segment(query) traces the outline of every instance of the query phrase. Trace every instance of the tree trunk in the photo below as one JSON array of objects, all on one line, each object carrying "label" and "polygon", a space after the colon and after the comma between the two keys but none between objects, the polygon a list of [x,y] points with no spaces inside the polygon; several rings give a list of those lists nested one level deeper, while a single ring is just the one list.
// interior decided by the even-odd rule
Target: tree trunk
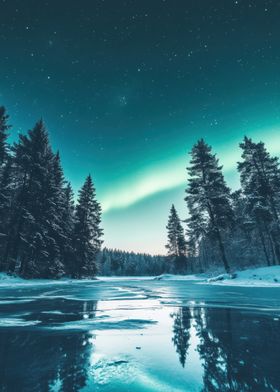
[{"label": "tree trunk", "polygon": [[218,243],[220,250],[222,259],[225,269],[227,273],[230,273],[230,267],[227,259],[223,242],[221,236],[220,231],[216,224],[213,212],[210,203],[208,203],[208,208],[210,219],[212,224],[215,229],[217,237]]},{"label": "tree trunk", "polygon": [[277,264],[280,264],[280,251],[277,236],[276,238],[275,234],[271,234],[271,237],[274,248],[276,258],[277,262]]},{"label": "tree trunk", "polygon": [[223,263],[226,271],[228,273],[230,273],[230,268],[225,252],[224,244],[223,243],[220,232],[218,228],[216,228],[216,232],[219,246]]},{"label": "tree trunk", "polygon": [[265,243],[265,241],[263,233],[260,227],[259,222],[257,226],[258,228],[259,234],[261,241],[263,249],[263,250],[268,267],[269,266],[271,265],[267,249]]}]

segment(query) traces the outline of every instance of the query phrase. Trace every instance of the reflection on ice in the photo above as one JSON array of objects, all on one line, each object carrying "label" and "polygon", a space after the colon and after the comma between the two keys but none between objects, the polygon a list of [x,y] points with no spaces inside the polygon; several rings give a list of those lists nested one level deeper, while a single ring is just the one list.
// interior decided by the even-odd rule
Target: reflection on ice
[{"label": "reflection on ice", "polygon": [[[60,391],[64,392],[75,391],[125,392],[188,391],[280,391],[280,378],[278,370],[280,361],[279,313],[276,302],[271,301],[271,310],[264,312],[257,311],[255,306],[247,305],[260,294],[251,291],[238,297],[234,291],[224,292],[224,297],[213,297],[214,287],[208,288],[211,302],[202,301],[200,292],[196,293],[190,283],[166,283],[162,287],[158,281],[153,288],[150,282],[135,287],[135,282],[127,282],[125,287],[121,284],[115,289],[116,281],[107,281],[103,284],[68,287],[61,291],[59,297],[53,295],[56,289],[49,287],[37,293],[35,289],[18,292],[18,302],[9,290],[2,296],[0,326],[0,369],[1,391]],[[222,304],[226,296],[229,306]],[[236,297],[240,302],[240,307],[236,301]]]}]

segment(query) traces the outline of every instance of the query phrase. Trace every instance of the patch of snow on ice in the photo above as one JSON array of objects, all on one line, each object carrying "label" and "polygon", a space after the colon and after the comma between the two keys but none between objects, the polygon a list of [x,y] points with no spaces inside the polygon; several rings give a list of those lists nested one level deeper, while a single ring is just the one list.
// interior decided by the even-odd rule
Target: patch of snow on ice
[{"label": "patch of snow on ice", "polygon": [[156,280],[187,280],[185,281],[194,280],[203,280],[203,278],[201,276],[197,275],[181,275],[167,274],[163,274],[158,276],[157,276],[153,279]]}]

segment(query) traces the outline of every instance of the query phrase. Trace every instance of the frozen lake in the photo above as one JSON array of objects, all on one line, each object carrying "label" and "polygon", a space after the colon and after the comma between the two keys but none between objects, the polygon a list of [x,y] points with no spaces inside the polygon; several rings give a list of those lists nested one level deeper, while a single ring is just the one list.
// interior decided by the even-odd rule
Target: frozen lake
[{"label": "frozen lake", "polygon": [[162,391],[280,391],[280,288],[269,288],[211,286],[194,281],[170,281],[146,279],[107,279],[98,281],[41,283],[31,284],[0,284],[0,340],[0,374],[1,392],[82,391],[143,392]]}]

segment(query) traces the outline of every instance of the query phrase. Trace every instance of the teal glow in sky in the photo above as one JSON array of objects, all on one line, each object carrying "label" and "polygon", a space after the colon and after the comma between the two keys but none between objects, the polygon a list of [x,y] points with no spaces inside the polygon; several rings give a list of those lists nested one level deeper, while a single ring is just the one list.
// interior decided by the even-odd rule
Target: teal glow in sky
[{"label": "teal glow in sky", "polygon": [[[120,182],[115,189],[115,194],[111,194],[110,190],[104,196],[102,200],[107,236],[111,236],[111,243],[113,247],[127,248],[131,250],[148,251],[155,253],[164,253],[166,216],[170,207],[170,199],[175,204],[179,211],[182,219],[186,218],[187,212],[184,200],[184,191],[187,181],[187,174],[185,169],[189,158],[186,153],[169,162],[144,171],[141,176],[137,177],[132,176]],[[225,176],[232,189],[237,189],[239,185],[239,178],[236,166],[237,161],[240,160],[240,151],[238,145],[244,134],[245,130],[239,132],[240,137],[222,144],[213,142],[213,149],[217,154],[224,169]],[[273,155],[280,155],[280,126],[268,128],[249,130],[246,134],[258,140],[263,140]],[[126,233],[125,238],[121,233]],[[190,147],[185,150],[190,151]]]},{"label": "teal glow in sky", "polygon": [[280,4],[277,0],[237,1],[126,0],[71,1],[0,0],[0,35],[1,53],[0,104],[6,105],[13,125],[12,138],[32,127],[38,118],[43,117],[49,130],[52,144],[60,151],[66,176],[77,192],[88,172],[92,173],[103,210],[103,222],[106,246],[129,250],[164,253],[166,238],[165,228],[170,207],[173,202],[184,220],[188,214],[183,198],[187,177],[188,153],[195,142],[202,137],[212,146],[224,166],[226,178],[233,189],[238,186],[236,163],[240,156],[238,145],[244,134],[265,141],[273,155],[280,152],[280,70],[279,23]]}]

